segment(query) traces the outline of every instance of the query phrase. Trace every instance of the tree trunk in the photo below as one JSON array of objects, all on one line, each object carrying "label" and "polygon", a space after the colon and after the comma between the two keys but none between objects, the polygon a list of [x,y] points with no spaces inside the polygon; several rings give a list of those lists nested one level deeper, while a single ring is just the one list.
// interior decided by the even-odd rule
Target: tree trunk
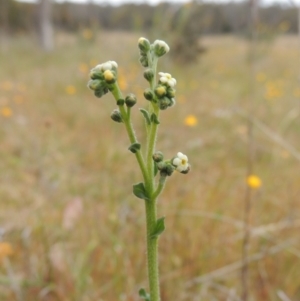
[{"label": "tree trunk", "polygon": [[41,47],[46,51],[48,52],[53,50],[54,46],[53,35],[53,30],[51,14],[52,12],[52,0],[40,0],[39,3],[39,35]]},{"label": "tree trunk", "polygon": [[8,6],[9,4],[7,0],[0,0],[0,40],[1,50],[3,50],[5,49],[7,44],[8,30]]}]

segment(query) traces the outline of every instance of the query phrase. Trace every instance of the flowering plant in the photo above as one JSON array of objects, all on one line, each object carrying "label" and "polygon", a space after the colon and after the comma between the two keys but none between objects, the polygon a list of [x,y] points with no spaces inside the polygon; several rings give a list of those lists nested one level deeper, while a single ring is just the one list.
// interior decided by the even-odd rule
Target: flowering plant
[{"label": "flowering plant", "polygon": [[118,109],[114,109],[111,115],[112,120],[119,123],[124,123],[131,144],[128,149],[135,155],[143,177],[143,181],[133,185],[133,192],[135,196],[145,201],[146,215],[147,241],[147,254],[149,286],[150,294],[146,293],[145,289],[140,289],[139,293],[140,297],[148,301],[160,301],[158,258],[158,241],[159,235],[165,230],[164,217],[157,218],[157,199],[164,187],[167,177],[172,175],[175,170],[183,174],[187,174],[190,169],[187,156],[179,152],[172,158],[168,160],[164,160],[163,153],[155,150],[155,145],[157,137],[157,131],[160,123],[159,116],[161,111],[173,106],[175,103],[175,91],[176,80],[169,73],[159,72],[159,81],[156,77],[158,59],[165,54],[169,52],[169,46],[163,41],[157,40],[152,44],[145,38],[138,39],[138,46],[140,53],[140,62],[145,69],[144,74],[144,78],[149,82],[149,87],[144,92],[145,99],[149,101],[148,109],[139,109],[145,120],[147,142],[145,150],[143,153],[142,148],[136,137],[131,120],[131,110],[137,101],[135,94],[129,94],[124,98],[118,84],[118,64],[114,61],[110,61],[98,65],[91,70],[88,85],[89,88],[94,91],[95,96],[100,98],[110,91],[115,98]]}]

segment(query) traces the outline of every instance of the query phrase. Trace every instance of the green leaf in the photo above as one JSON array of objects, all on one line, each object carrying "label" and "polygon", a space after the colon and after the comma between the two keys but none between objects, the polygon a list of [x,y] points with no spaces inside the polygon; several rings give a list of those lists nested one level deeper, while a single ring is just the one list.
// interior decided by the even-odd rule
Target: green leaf
[{"label": "green leaf", "polygon": [[141,181],[140,183],[133,185],[133,194],[137,197],[141,199],[147,200],[148,202],[149,198],[149,196],[148,198],[147,193],[144,185]]},{"label": "green leaf", "polygon": [[142,108],[138,110],[140,110],[140,111],[143,115],[145,119],[147,124],[150,125],[151,124],[150,115],[149,117],[149,112],[146,110]]},{"label": "green leaf", "polygon": [[139,143],[133,143],[128,149],[133,153],[135,153],[140,150],[141,146]]},{"label": "green leaf", "polygon": [[153,232],[150,237],[152,238],[156,238],[165,230],[165,226],[164,221],[165,217],[160,217],[162,218],[157,219],[155,227]]},{"label": "green leaf", "polygon": [[150,295],[146,292],[144,288],[141,288],[139,291],[139,296],[143,299],[147,301],[150,301]]},{"label": "green leaf", "polygon": [[156,124],[160,124],[159,120],[158,119],[156,114],[154,113],[152,113],[151,116],[151,121]]}]

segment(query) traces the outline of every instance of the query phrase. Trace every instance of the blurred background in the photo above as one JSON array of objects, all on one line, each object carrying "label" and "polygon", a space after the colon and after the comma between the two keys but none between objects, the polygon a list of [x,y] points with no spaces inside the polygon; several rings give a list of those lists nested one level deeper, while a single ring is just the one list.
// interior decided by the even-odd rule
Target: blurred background
[{"label": "blurred background", "polygon": [[171,73],[177,80],[177,106],[162,112],[157,148],[170,158],[180,151],[188,155],[193,170],[187,175],[175,174],[170,178],[159,202],[159,216],[166,216],[166,230],[160,239],[160,263],[162,300],[275,301],[300,301],[300,295],[300,170],[300,39],[299,34],[300,4],[292,1],[272,2],[247,1],[237,2],[184,1],[81,1],[73,2],[44,0],[27,2],[0,0],[0,301],[106,301],[110,300],[131,301],[139,300],[137,292],[140,287],[147,287],[146,272],[144,203],[132,195],[132,184],[142,180],[134,157],[128,151],[129,142],[122,125],[112,122],[109,115],[116,105],[111,94],[98,100],[86,87],[91,67],[108,60],[116,60],[119,66],[119,84],[124,93],[136,93],[139,102],[133,109],[133,120],[139,140],[144,143],[144,123],[138,108],[148,106],[142,95],[147,84],[142,75],[143,69],[138,60],[137,39],[143,35],[152,42],[156,39],[166,40],[172,50],[159,61],[158,71]]}]

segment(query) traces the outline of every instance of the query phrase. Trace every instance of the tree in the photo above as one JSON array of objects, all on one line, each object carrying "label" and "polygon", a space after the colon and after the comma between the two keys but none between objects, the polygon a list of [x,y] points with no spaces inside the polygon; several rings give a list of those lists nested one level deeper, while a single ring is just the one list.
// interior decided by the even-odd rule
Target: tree
[{"label": "tree", "polygon": [[39,0],[39,35],[41,47],[46,51],[52,51],[54,47],[53,35],[52,16],[52,0]]}]

